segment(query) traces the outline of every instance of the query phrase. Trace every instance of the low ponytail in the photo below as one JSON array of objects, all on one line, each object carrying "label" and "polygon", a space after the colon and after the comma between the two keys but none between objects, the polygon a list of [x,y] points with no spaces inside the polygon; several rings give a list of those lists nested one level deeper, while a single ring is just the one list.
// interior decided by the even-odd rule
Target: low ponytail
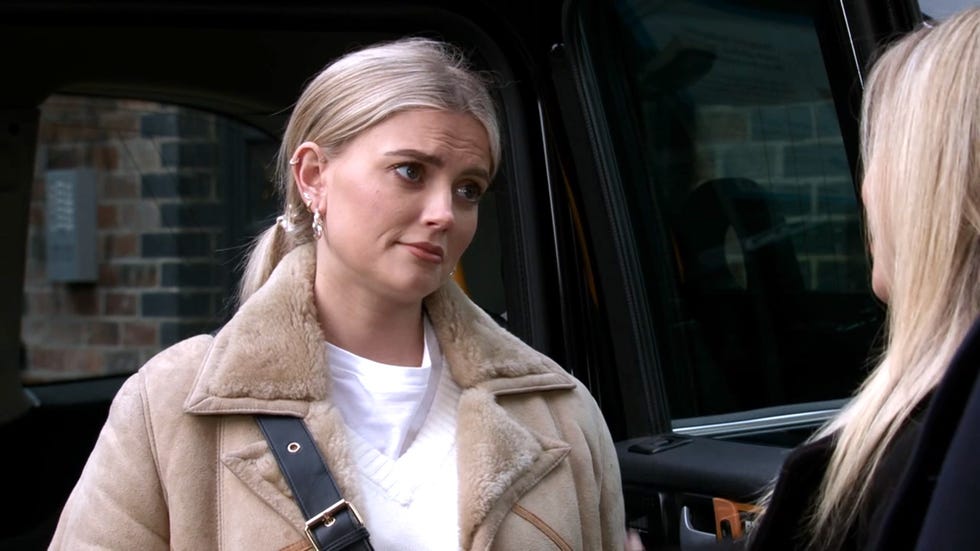
[{"label": "low ponytail", "polygon": [[[293,207],[291,203],[287,203],[286,212],[277,218],[274,224],[255,239],[244,262],[244,267],[238,294],[238,305],[240,306],[265,283],[284,256],[296,247],[313,239],[312,227],[309,223],[312,217],[308,210]],[[287,193],[288,200],[293,200],[294,193]]]},{"label": "low ponytail", "polygon": [[284,234],[286,233],[278,222],[257,236],[245,261],[238,294],[238,305],[240,306],[266,282],[276,266],[289,250]]},{"label": "low ponytail", "polygon": [[238,292],[238,303],[239,307],[266,282],[284,256],[298,246],[314,239],[312,228],[312,214],[300,201],[291,177],[288,160],[291,152],[286,148],[290,145],[284,143],[280,149],[277,176],[279,190],[284,198],[284,213],[275,219],[275,223],[256,237],[243,263],[243,270]]}]

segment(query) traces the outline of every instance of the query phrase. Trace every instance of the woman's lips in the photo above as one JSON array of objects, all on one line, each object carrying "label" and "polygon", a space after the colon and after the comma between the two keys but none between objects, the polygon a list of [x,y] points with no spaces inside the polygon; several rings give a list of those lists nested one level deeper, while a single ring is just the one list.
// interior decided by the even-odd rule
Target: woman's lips
[{"label": "woman's lips", "polygon": [[441,246],[432,244],[427,242],[416,242],[412,243],[403,243],[413,255],[422,260],[433,263],[442,263],[444,256],[444,252]]}]

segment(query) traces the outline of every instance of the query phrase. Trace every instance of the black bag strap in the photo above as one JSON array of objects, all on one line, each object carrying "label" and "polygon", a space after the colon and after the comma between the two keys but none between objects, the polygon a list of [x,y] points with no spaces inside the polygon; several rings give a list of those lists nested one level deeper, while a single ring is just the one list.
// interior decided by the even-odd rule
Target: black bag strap
[{"label": "black bag strap", "polygon": [[306,520],[305,532],[316,551],[372,551],[368,532],[355,508],[341,496],[321,454],[302,419],[284,416],[257,415],[256,419]]}]

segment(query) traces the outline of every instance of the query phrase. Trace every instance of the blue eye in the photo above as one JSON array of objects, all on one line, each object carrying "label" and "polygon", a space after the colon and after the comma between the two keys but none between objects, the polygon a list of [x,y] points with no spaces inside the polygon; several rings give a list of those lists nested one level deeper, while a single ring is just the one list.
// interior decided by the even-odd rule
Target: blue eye
[{"label": "blue eye", "polygon": [[464,183],[456,187],[456,195],[465,200],[472,203],[478,203],[484,193],[483,187],[475,183]]},{"label": "blue eye", "polygon": [[394,167],[395,172],[403,178],[412,182],[418,182],[422,176],[422,171],[420,166],[414,163],[406,163]]}]

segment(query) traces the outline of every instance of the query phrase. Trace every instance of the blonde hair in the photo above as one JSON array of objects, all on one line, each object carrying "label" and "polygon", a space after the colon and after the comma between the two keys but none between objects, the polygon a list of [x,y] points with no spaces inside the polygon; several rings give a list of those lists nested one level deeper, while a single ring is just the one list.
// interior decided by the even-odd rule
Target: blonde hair
[{"label": "blonde hair", "polygon": [[247,258],[239,290],[239,304],[243,303],[262,286],[284,255],[297,246],[313,239],[311,225],[312,217],[298,193],[288,162],[300,144],[306,141],[316,142],[328,157],[340,153],[345,145],[366,130],[399,112],[415,109],[435,109],[459,112],[471,115],[487,130],[491,159],[491,176],[496,172],[501,154],[501,136],[495,107],[488,89],[488,79],[471,69],[461,52],[448,44],[423,38],[407,38],[371,46],[342,56],[323,69],[307,86],[296,103],[284,134],[277,160],[277,187],[283,199],[282,214],[275,224],[257,238]]},{"label": "blonde hair", "polygon": [[886,345],[876,367],[849,405],[813,438],[834,435],[835,447],[809,518],[807,539],[812,546],[834,548],[848,535],[884,453],[918,404],[937,386],[972,321],[980,314],[980,88],[980,9],[973,8],[960,13],[933,28],[923,27],[895,43],[876,63],[867,84],[862,112],[862,154],[867,166],[876,163],[874,207],[868,210],[869,237],[890,252],[875,261],[889,262],[888,311]]}]

